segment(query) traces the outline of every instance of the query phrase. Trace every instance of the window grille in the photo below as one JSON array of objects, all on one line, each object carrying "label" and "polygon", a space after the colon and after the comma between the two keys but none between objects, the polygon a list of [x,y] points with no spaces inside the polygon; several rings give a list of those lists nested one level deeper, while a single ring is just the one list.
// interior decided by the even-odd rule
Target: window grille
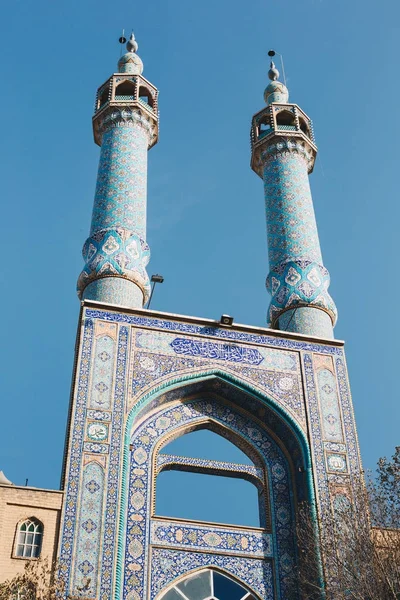
[{"label": "window grille", "polygon": [[17,535],[16,556],[26,558],[37,558],[40,556],[43,533],[43,526],[41,522],[33,518],[29,518],[19,525]]}]

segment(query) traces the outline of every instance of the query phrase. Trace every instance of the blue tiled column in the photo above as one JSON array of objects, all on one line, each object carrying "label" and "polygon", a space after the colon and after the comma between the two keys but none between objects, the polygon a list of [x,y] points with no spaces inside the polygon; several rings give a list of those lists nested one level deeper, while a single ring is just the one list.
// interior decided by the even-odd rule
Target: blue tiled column
[{"label": "blue tiled column", "polygon": [[261,156],[263,171],[270,270],[267,280],[267,288],[272,296],[268,314],[269,323],[273,328],[329,338],[333,338],[333,322],[336,318],[336,308],[327,290],[330,282],[329,273],[323,265],[308,175],[310,156],[301,141],[287,139],[275,140],[266,147]]},{"label": "blue tiled column", "polygon": [[103,135],[90,235],[83,248],[83,255],[86,263],[78,284],[83,287],[88,279],[93,279],[83,289],[82,298],[96,300],[133,307],[141,307],[149,289],[149,280],[145,268],[149,260],[150,252],[145,240],[146,232],[147,156],[149,141],[148,132],[145,125],[131,112],[129,119],[119,118],[116,113]]},{"label": "blue tiled column", "polygon": [[82,298],[133,308],[141,308],[148,300],[150,293],[150,284],[146,269],[150,256],[150,251],[146,241],[147,175],[147,151],[158,142],[158,89],[142,76],[143,62],[137,54],[138,45],[132,32],[126,46],[128,51],[118,60],[118,71],[98,88],[93,119],[94,142],[101,147],[98,173],[90,233],[83,247],[84,267],[78,279],[78,295]]}]

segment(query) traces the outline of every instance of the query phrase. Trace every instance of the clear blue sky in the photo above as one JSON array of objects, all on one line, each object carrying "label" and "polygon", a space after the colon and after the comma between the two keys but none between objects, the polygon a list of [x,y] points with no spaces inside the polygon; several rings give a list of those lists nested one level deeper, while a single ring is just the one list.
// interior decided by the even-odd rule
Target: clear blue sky
[{"label": "clear blue sky", "polygon": [[399,316],[400,279],[398,275],[399,205],[398,199],[400,122],[395,105],[400,95],[398,71],[400,3],[394,1],[340,0],[239,1],[228,0],[128,2],[97,0],[14,0],[3,5],[0,35],[2,75],[2,124],[0,142],[2,177],[2,281],[1,408],[0,468],[17,484],[58,487],[79,305],[75,292],[76,280],[82,266],[81,249],[89,230],[99,150],[92,141],[91,120],[95,90],[115,69],[120,50],[117,40],[122,28],[134,29],[145,66],[144,75],[160,89],[160,142],[150,153],[148,203],[148,239],[152,252],[149,271],[163,273],[166,282],[156,290],[153,309],[217,319],[223,313],[232,314],[237,322],[264,325],[269,300],[264,284],[268,269],[262,181],[249,169],[249,132],[251,115],[262,108],[268,68],[267,51],[271,47],[284,54],[290,97],[313,118],[320,154],[311,181],[324,261],[332,276],[331,292],[340,312],[335,336],[345,341],[362,455],[366,468],[372,468],[381,455],[390,455],[399,443]]}]

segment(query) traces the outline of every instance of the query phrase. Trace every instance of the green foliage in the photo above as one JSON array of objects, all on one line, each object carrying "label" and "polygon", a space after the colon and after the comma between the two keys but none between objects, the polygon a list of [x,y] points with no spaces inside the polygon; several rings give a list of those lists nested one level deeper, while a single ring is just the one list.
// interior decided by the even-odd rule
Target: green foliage
[{"label": "green foliage", "polygon": [[57,562],[51,563],[46,559],[34,559],[26,561],[23,572],[6,581],[0,585],[0,600],[58,600],[62,599],[71,600],[89,600],[90,580],[89,578],[86,583],[79,592],[79,596],[74,597],[65,595],[65,581],[58,575],[59,571]]}]

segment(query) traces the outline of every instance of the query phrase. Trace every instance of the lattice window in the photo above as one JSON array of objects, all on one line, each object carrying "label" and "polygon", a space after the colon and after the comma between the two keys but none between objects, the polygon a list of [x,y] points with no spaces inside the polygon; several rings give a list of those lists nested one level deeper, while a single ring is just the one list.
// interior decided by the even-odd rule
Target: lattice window
[{"label": "lattice window", "polygon": [[163,594],[160,599],[165,600],[256,600],[255,596],[235,580],[214,570],[207,569],[188,576],[175,585]]},{"label": "lattice window", "polygon": [[40,556],[43,533],[43,524],[38,520],[32,517],[19,524],[18,531],[17,530],[16,549],[15,554],[17,557],[30,558],[37,558]]}]

